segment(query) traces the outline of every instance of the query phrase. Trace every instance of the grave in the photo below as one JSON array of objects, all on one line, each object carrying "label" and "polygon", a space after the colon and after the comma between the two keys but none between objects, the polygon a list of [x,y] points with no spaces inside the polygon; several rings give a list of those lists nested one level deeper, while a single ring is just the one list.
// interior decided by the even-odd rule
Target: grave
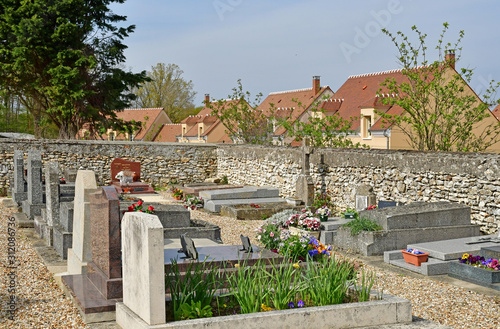
[{"label": "grave", "polygon": [[[401,324],[411,322],[411,302],[393,296],[385,295],[383,300],[360,303],[354,303],[277,311],[199,319],[166,323],[165,293],[165,268],[161,261],[165,259],[165,252],[161,247],[163,228],[157,216],[141,213],[127,213],[124,217],[122,223],[123,273],[123,302],[116,303],[116,312],[117,324],[123,328],[234,328],[275,328],[277,323],[285,323],[289,326],[301,326],[305,323],[312,327],[319,328],[344,328],[368,326],[376,326],[384,324]],[[198,248],[199,259],[203,253],[215,258],[213,250],[205,252]],[[241,252],[238,248],[228,252],[233,254]],[[172,256],[179,256],[177,250],[172,250]],[[255,254],[255,253],[244,253],[244,257]],[[136,245],[141,245],[140,250]]]},{"label": "grave", "polygon": [[384,230],[372,232],[364,231],[355,236],[350,236],[350,228],[340,227],[333,243],[340,248],[353,250],[366,256],[381,255],[386,251],[397,250],[412,248],[412,244],[419,243],[438,241],[445,237],[452,239],[457,238],[471,237],[480,235],[479,226],[470,224],[470,207],[456,203],[444,202],[427,203],[417,202],[411,204],[394,207],[364,211],[359,212],[360,218],[375,220]]},{"label": "grave", "polygon": [[76,181],[77,171],[79,171],[75,168],[67,167],[65,167],[63,171],[63,176],[67,184],[68,183],[75,183]]},{"label": "grave", "polygon": [[287,209],[295,209],[298,213],[304,207],[298,206],[294,206],[287,203],[279,202],[281,203],[267,203],[259,204],[258,207],[252,206],[247,204],[239,205],[226,205],[221,207],[221,215],[233,218],[240,220],[262,220],[272,216],[277,213]]},{"label": "grave", "polygon": [[[154,189],[148,184],[140,181],[141,175],[141,166],[140,162],[129,161],[119,158],[117,158],[112,161],[111,166],[111,172],[112,186],[114,186],[118,193],[124,193],[124,192],[136,194],[151,193],[155,193]],[[132,173],[132,182],[121,181],[117,178],[116,178],[119,173],[124,171]]]},{"label": "grave", "polygon": [[41,216],[41,209],[45,207],[44,200],[44,188],[42,182],[42,159],[40,150],[31,150],[28,152],[27,173],[27,199],[22,202],[22,210],[30,220],[34,220],[34,216]]},{"label": "grave", "polygon": [[[214,183],[193,183],[195,184],[174,185],[174,188],[178,188],[184,192],[184,195],[192,195],[199,196],[200,192],[204,191],[221,190],[230,189],[241,188],[244,186],[238,185],[218,185]],[[170,195],[170,191],[164,194],[166,194]]]},{"label": "grave", "polygon": [[374,192],[373,191],[373,187],[369,185],[363,184],[362,184],[357,187],[356,191],[355,202],[355,210],[359,212],[360,211],[367,209],[370,205],[375,205],[376,203],[376,196]]},{"label": "grave", "polygon": [[72,245],[73,226],[74,208],[74,202],[60,202],[60,220],[54,224],[53,235],[53,246],[56,251],[62,259],[67,259],[68,250]]},{"label": "grave", "polygon": [[314,200],[314,183],[311,175],[310,174],[310,156],[313,150],[309,147],[305,146],[302,149],[302,168],[301,173],[298,178],[296,184],[296,195],[297,199],[301,200],[306,206],[311,206]]},{"label": "grave", "polygon": [[74,212],[73,222],[72,247],[67,250],[68,258],[68,274],[82,274],[87,272],[87,262],[91,260],[91,252],[90,245],[91,241],[90,218],[90,194],[95,193],[97,188],[95,173],[89,170],[78,170],[75,186]]},{"label": "grave", "polygon": [[56,222],[59,222],[60,205],[59,172],[58,163],[53,161],[45,163],[45,184],[46,206],[45,208],[41,210],[41,216],[35,217],[35,229],[39,236],[44,239],[46,244],[49,246],[53,246],[53,227]]},{"label": "grave", "polygon": [[12,197],[13,201],[20,205],[23,201],[27,200],[27,184],[24,178],[24,152],[21,150],[14,150],[14,185],[12,191]]},{"label": "grave", "polygon": [[210,191],[204,191],[200,192],[200,197],[204,198],[204,208],[209,211],[214,212],[220,212],[222,206],[228,205],[249,204],[256,203],[254,204],[275,203],[286,203],[285,199],[279,197],[279,189],[271,187],[263,187],[247,186],[242,188]]}]

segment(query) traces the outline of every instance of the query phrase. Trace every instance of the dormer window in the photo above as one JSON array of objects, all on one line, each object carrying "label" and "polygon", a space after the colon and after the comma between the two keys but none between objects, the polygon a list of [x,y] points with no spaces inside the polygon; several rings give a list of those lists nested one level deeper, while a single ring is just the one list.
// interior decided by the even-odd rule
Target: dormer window
[{"label": "dormer window", "polygon": [[362,138],[365,138],[370,139],[372,136],[370,129],[372,125],[372,117],[370,116],[363,116],[362,123]]}]

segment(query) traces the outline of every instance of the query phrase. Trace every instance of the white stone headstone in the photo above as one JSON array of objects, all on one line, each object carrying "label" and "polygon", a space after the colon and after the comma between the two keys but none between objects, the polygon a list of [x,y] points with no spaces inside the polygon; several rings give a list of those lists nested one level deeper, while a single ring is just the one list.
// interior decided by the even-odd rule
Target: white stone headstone
[{"label": "white stone headstone", "polygon": [[150,326],[166,323],[165,306],[164,248],[164,238],[163,227],[158,217],[154,215],[137,212],[126,212],[121,223],[122,235],[122,260],[123,266],[122,270],[123,282],[123,304],[140,317]]},{"label": "white stone headstone", "polygon": [[90,194],[95,193],[97,189],[95,174],[93,171],[87,170],[78,170],[75,185],[74,211],[73,222],[73,235],[72,248],[68,250],[68,274],[82,274],[86,273],[87,262],[91,260],[90,206]]}]

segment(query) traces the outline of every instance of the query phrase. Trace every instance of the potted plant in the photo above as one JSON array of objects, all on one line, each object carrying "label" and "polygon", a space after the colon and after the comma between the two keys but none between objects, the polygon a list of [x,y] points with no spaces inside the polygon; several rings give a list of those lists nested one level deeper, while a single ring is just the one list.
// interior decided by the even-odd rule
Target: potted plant
[{"label": "potted plant", "polygon": [[183,195],[183,191],[177,188],[176,187],[173,191],[173,198],[176,200],[181,200]]},{"label": "potted plant", "polygon": [[349,208],[347,208],[345,212],[341,215],[346,219],[354,219],[358,218],[358,214],[356,210]]},{"label": "potted plant", "polygon": [[322,206],[316,210],[316,215],[318,215],[320,219],[321,223],[322,222],[328,221],[328,218],[331,214],[331,212],[329,208],[325,205]]},{"label": "potted plant", "polygon": [[421,263],[426,262],[428,258],[429,254],[418,250],[416,249],[405,249],[407,250],[402,250],[403,256],[405,260],[406,263],[412,264],[416,266],[421,266]]}]

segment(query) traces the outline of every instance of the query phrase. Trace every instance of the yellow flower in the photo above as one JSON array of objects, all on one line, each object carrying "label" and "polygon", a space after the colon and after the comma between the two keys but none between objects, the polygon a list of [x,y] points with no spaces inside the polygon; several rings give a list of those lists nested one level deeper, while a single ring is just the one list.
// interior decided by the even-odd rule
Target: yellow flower
[{"label": "yellow flower", "polygon": [[293,267],[297,269],[300,267],[299,264],[300,263],[295,263],[294,262]]},{"label": "yellow flower", "polygon": [[234,267],[237,268],[240,266],[239,264],[235,264]]},{"label": "yellow flower", "polygon": [[464,253],[462,257],[463,261],[464,259],[468,259],[469,255],[470,254]]}]

